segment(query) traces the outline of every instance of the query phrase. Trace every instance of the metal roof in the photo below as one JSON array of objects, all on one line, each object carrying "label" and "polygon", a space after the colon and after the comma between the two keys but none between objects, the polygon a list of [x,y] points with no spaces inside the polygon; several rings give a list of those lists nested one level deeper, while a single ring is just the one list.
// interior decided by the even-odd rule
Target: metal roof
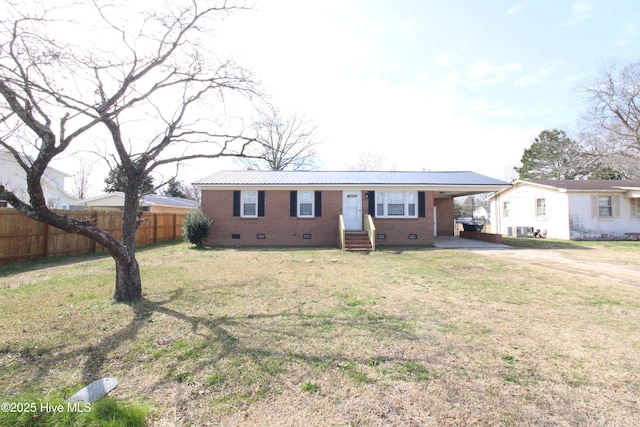
[{"label": "metal roof", "polygon": [[[188,199],[151,194],[143,196],[140,201],[141,206],[158,206],[182,208],[196,208],[200,206],[200,202]],[[92,206],[101,206],[99,201],[111,198],[118,199],[113,205],[107,205],[110,206],[123,206],[125,195],[123,192],[116,191],[116,192],[105,193],[94,197],[84,199],[79,201],[77,205],[89,204]]]},{"label": "metal roof", "polygon": [[266,186],[319,185],[380,185],[399,186],[404,185],[445,186],[449,185],[456,186],[509,186],[509,183],[468,171],[450,172],[416,172],[384,171],[220,171],[196,181],[193,185],[198,186],[249,186],[262,185]]}]

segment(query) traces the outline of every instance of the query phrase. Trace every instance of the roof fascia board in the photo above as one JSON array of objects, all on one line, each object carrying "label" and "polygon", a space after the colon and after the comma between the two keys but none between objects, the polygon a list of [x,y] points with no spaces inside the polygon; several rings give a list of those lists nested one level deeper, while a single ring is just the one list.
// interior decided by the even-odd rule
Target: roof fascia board
[{"label": "roof fascia board", "polygon": [[415,190],[432,191],[436,192],[441,191],[467,191],[490,192],[498,191],[504,187],[503,185],[484,184],[469,184],[465,185],[457,184],[453,185],[441,184],[299,184],[297,185],[285,184],[200,184],[195,186],[203,190],[238,190],[238,189],[250,191],[271,189],[276,190],[286,190],[293,191],[302,189],[325,190],[361,190],[398,191]]},{"label": "roof fascia board", "polygon": [[521,180],[517,180],[514,184],[516,183],[526,185],[530,185],[535,187],[539,187],[547,189],[554,190],[560,192],[566,192],[567,190],[563,188],[552,185],[537,183],[538,182],[533,182]]},{"label": "roof fascia board", "polygon": [[622,189],[611,187],[612,188],[598,189],[569,189],[565,192],[572,193],[581,193],[602,194],[621,193],[625,193],[626,191]]},{"label": "roof fascia board", "polygon": [[87,202],[91,202],[100,200],[112,197],[124,198],[124,193],[120,192],[112,192],[110,193],[106,193],[88,198],[80,200],[79,201],[83,203]]}]

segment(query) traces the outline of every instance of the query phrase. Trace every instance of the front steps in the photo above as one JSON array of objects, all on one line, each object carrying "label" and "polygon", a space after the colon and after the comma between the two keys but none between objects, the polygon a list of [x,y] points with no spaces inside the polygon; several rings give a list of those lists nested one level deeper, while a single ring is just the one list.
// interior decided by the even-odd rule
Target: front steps
[{"label": "front steps", "polygon": [[371,252],[372,248],[367,232],[345,232],[345,245],[344,250],[349,251],[356,252],[354,251]]}]

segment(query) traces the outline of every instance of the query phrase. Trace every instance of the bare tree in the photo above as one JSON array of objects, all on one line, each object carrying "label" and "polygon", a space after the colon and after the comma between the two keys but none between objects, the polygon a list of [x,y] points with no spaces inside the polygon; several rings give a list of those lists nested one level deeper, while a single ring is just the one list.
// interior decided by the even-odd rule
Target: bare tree
[{"label": "bare tree", "polygon": [[609,149],[618,152],[631,152],[636,155],[640,154],[640,62],[632,62],[620,68],[613,64],[609,64],[602,67],[596,79],[582,88],[588,98],[591,106],[591,115],[587,118],[598,128],[609,134],[607,143],[611,145]]},{"label": "bare tree", "polygon": [[189,184],[184,184],[183,189],[185,193],[185,197],[188,199],[194,200],[200,202],[201,200],[201,190]]},{"label": "bare tree", "polygon": [[376,171],[391,170],[396,168],[388,166],[387,160],[383,154],[368,151],[366,152],[361,152],[358,156],[354,164],[347,165],[347,169],[355,171]]},{"label": "bare tree", "polygon": [[316,127],[312,125],[303,117],[294,114],[288,117],[284,118],[276,107],[269,105],[267,107],[259,111],[259,117],[254,123],[255,138],[259,145],[255,147],[256,151],[254,155],[257,159],[242,159],[241,161],[249,170],[273,170],[277,171],[288,170],[306,170],[315,168],[317,154],[314,147],[320,143],[315,139]]},{"label": "bare tree", "polygon": [[[190,159],[245,155],[253,140],[224,128],[212,120],[221,101],[232,102],[235,94],[251,95],[256,93],[256,87],[246,71],[232,62],[218,62],[207,50],[212,22],[236,8],[225,1],[191,0],[158,3],[159,9],[149,10],[151,3],[141,2],[106,3],[102,0],[80,0],[51,3],[24,0],[24,3],[6,2],[0,13],[0,145],[10,151],[26,174],[29,202],[23,202],[10,191],[0,188],[0,196],[28,217],[64,230],[86,236],[105,247],[116,261],[116,279],[114,297],[116,301],[138,300],[143,292],[135,249],[135,233],[141,222],[136,213],[142,181],[157,167]],[[92,223],[62,216],[48,208],[40,182],[47,166],[58,156],[92,140],[97,135],[108,135],[108,154],[125,171],[127,176],[121,242]]]},{"label": "bare tree", "polygon": [[591,128],[581,132],[578,138],[585,150],[585,155],[590,159],[589,170],[589,179],[635,179],[640,178],[640,151],[632,149],[625,149],[617,135],[597,126]]},{"label": "bare tree", "polygon": [[87,198],[90,187],[91,176],[92,170],[93,165],[85,160],[80,160],[79,165],[75,172],[73,176],[74,190],[74,195],[80,199],[84,199]]}]

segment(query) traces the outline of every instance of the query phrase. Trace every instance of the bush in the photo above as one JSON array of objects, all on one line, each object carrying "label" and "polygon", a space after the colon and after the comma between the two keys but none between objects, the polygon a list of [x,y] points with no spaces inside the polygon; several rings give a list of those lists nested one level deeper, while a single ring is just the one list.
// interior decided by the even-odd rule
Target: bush
[{"label": "bush", "polygon": [[189,212],[186,216],[183,225],[183,237],[185,241],[196,245],[196,247],[200,248],[204,247],[204,243],[211,230],[212,222],[204,213],[200,208]]}]

